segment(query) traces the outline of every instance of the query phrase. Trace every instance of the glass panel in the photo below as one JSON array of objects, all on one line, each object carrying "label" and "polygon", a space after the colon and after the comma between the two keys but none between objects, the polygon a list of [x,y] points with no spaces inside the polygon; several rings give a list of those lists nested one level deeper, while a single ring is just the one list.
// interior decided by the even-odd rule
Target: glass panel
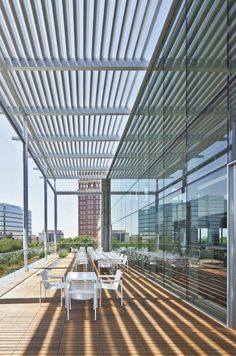
[{"label": "glass panel", "polygon": [[236,6],[235,1],[213,0],[180,1],[175,15],[156,56],[156,62],[126,136],[114,164],[110,177],[122,177],[120,182],[113,182],[121,196],[112,196],[112,230],[120,230],[120,237],[115,240],[114,246],[126,250],[132,262],[154,277],[165,287],[222,321],[226,320],[227,227],[226,166],[232,157],[236,160],[235,110],[236,106],[235,85],[235,42]]},{"label": "glass panel", "polygon": [[199,305],[204,305],[204,308],[214,309],[214,313],[223,319],[225,318],[226,298],[227,268],[227,209],[227,202],[226,198],[227,190],[227,182],[226,169],[224,168],[196,181],[188,186],[187,191],[188,202],[187,202],[189,217],[189,253],[190,261],[189,282],[189,297],[192,303]]}]

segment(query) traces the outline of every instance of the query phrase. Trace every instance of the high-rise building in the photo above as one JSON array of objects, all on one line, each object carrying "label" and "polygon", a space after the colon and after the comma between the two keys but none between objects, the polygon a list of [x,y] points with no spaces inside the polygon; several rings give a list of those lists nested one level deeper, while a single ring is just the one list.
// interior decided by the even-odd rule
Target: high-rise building
[{"label": "high-rise building", "polygon": [[[0,203],[0,237],[12,237],[16,239],[22,239],[23,237],[23,210],[21,207],[13,205],[2,203]],[[32,226],[31,222],[32,220],[31,216],[31,211],[28,211],[28,231],[29,237],[31,237],[32,231]]]},{"label": "high-rise building", "polygon": [[98,234],[98,223],[100,216],[100,194],[96,194],[100,192],[100,180],[78,180],[78,191],[83,194],[78,194],[78,235],[80,236],[87,235],[92,237],[97,238]]}]

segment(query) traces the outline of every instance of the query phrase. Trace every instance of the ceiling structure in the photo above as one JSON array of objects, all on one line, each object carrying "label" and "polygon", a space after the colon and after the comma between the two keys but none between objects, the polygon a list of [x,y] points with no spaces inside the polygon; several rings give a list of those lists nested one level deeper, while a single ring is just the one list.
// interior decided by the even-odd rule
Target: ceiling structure
[{"label": "ceiling structure", "polygon": [[105,178],[108,172],[125,128],[136,97],[148,67],[154,49],[158,39],[157,35],[161,11],[168,5],[160,0],[132,0],[102,1],[70,0],[66,1],[40,0],[2,0],[0,10],[0,102],[3,112],[8,118],[23,141],[27,140],[29,152],[42,172],[50,179]]}]

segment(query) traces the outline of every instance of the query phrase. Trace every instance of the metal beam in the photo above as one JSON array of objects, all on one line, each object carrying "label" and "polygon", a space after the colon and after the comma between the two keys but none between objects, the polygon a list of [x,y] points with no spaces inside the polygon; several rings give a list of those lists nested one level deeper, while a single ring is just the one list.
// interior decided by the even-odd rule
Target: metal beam
[{"label": "metal beam", "polygon": [[[100,158],[109,159],[113,158],[113,154],[112,153],[108,153],[90,154],[80,154],[82,153],[74,154],[52,154],[54,153],[49,154],[45,153],[44,155],[39,154],[35,154],[36,157],[42,159],[72,159],[89,158],[91,159],[96,158]],[[50,170],[51,172],[51,167]]]},{"label": "metal beam", "polygon": [[3,62],[4,64],[0,66],[0,71],[6,70],[9,71],[145,71],[148,66],[149,61],[142,59],[110,59],[108,60],[104,59],[100,60],[92,59],[94,60],[84,59],[71,60],[43,59],[35,59],[31,58],[27,59],[9,58],[5,58]]},{"label": "metal beam", "polygon": [[[60,115],[72,115],[70,116],[79,115],[118,115],[125,116],[130,114],[130,108],[124,107],[116,107],[118,108],[112,107],[107,107],[101,108],[103,107],[95,108],[97,107],[83,108],[84,107],[78,108],[70,108],[72,107],[64,108],[57,108],[29,107],[24,107],[23,110],[24,110],[24,114],[28,116],[51,115],[57,116]],[[7,108],[9,113],[12,115],[17,116],[22,116],[22,111],[17,108]]]},{"label": "metal beam", "polygon": [[110,166],[86,166],[78,166],[80,167],[72,166],[54,166],[52,169],[52,171],[68,170],[79,171],[77,172],[84,171],[104,171],[104,172],[108,171],[109,167]]},{"label": "metal beam", "polygon": [[[112,108],[98,108],[94,107],[88,108],[31,108],[27,107],[23,108],[24,113],[17,108],[13,107],[14,108],[7,107],[8,113],[13,116],[23,116],[24,114],[28,116],[49,115],[55,115],[53,116],[64,115],[69,115],[73,116],[78,115],[84,116],[85,115],[115,115],[128,116],[131,112],[130,108]],[[140,107],[136,113],[136,116],[175,116],[185,116],[185,108],[176,106],[171,107],[165,106],[167,107],[150,107],[148,108],[144,107]],[[223,108],[209,109],[204,108],[206,107],[196,107],[189,109],[189,115],[219,115],[223,116],[227,114],[227,110]],[[0,114],[4,114],[3,110],[0,109]],[[233,114],[235,114],[236,110],[232,110]]]},{"label": "metal beam", "polygon": [[[47,176],[46,179],[47,177],[47,182],[51,189],[52,189],[53,193],[55,193],[56,192],[53,185],[52,184],[49,180]],[[50,177],[51,179],[55,177]]]},{"label": "metal beam", "polygon": [[[77,180],[78,179],[94,179],[98,180],[102,179],[106,177],[106,174],[94,174],[94,171],[92,175],[90,172],[86,172],[85,174],[71,175],[56,175],[56,179],[62,179],[64,180],[71,179],[69,180],[73,179]],[[54,177],[50,177],[48,178],[52,178]]]},{"label": "metal beam", "polygon": [[[117,135],[113,136],[86,136],[65,136],[61,135],[63,136],[44,136],[30,137],[29,136],[28,141],[32,142],[36,141],[45,142],[87,142],[87,141],[91,142],[95,142],[106,141],[104,142],[111,141],[119,141],[121,137]],[[13,140],[17,141],[21,140],[17,137],[12,137]]]},{"label": "metal beam", "polygon": [[86,192],[78,191],[59,191],[58,190],[57,195],[87,195],[85,196],[90,195],[100,195],[103,193],[100,191],[93,191],[95,192],[90,191]]},{"label": "metal beam", "polygon": [[146,191],[148,192],[142,191],[111,191],[110,194],[113,195],[129,195],[127,196],[134,195],[134,196],[141,195],[155,195],[156,193],[156,191]]},{"label": "metal beam", "polygon": [[144,59],[100,59],[102,60],[95,59],[91,60],[87,59],[77,59],[75,60],[71,59],[67,60],[47,59],[35,59],[31,58],[27,59],[7,58],[3,61],[3,65],[0,66],[0,71],[4,70],[17,72],[22,71],[88,71],[109,71],[107,70],[115,71],[113,70],[122,71],[145,71],[148,66],[148,61]]},{"label": "metal beam", "polygon": [[[0,65],[0,72],[6,70],[10,72],[31,71],[31,72],[36,71],[36,72],[43,71],[115,71],[146,71],[150,62],[143,59],[108,59],[110,60],[103,59],[99,60],[79,59],[75,60],[43,59],[35,59],[31,58],[27,59],[13,58],[5,58],[2,65]],[[185,71],[187,65],[189,71],[206,72],[212,72],[229,73],[229,69],[226,60],[212,59],[193,59],[191,58],[186,61],[185,59],[167,58],[169,59],[161,58],[154,66],[154,72]],[[231,62],[235,65],[235,60]]]}]

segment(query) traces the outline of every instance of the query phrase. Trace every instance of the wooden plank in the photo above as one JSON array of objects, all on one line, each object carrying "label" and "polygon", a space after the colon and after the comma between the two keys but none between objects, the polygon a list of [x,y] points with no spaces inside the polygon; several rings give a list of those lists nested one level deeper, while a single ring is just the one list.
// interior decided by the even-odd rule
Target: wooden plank
[{"label": "wooden plank", "polygon": [[[35,273],[0,298],[0,355],[119,355],[192,355],[236,355],[236,331],[228,329],[172,295],[152,282],[146,279],[132,267],[129,272],[124,274],[124,295],[125,301],[123,309],[113,292],[103,291],[102,305],[97,311],[97,321],[94,321],[94,315],[91,301],[72,301],[71,319],[67,321],[65,308],[60,306],[60,292],[50,292],[40,308],[38,303],[39,289],[39,279]],[[71,258],[61,260],[52,274],[57,274],[71,269]]]}]

